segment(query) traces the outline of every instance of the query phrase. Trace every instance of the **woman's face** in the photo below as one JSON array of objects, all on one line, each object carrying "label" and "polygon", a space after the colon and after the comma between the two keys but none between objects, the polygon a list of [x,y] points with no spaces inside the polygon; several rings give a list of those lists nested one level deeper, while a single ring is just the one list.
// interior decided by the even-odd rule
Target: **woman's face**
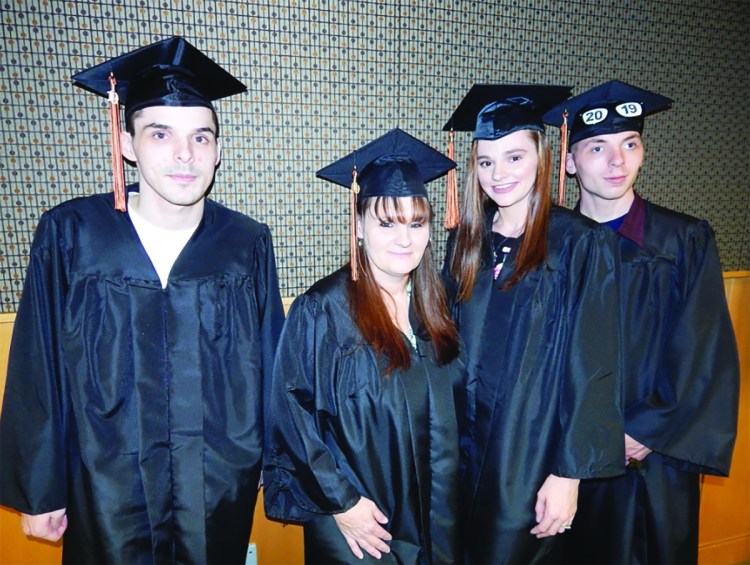
[{"label": "woman's face", "polygon": [[381,285],[401,280],[411,274],[421,261],[430,238],[429,205],[425,199],[418,199],[419,204],[415,207],[413,197],[401,197],[395,199],[385,198],[381,200],[382,206],[377,207],[371,203],[367,205],[364,213],[358,220],[358,237],[363,239],[364,250],[375,278]]},{"label": "woman's face", "polygon": [[477,145],[477,153],[475,168],[479,183],[485,194],[500,208],[508,208],[516,206],[527,206],[536,179],[538,164],[537,147],[528,130],[519,130],[496,140],[478,140]]}]

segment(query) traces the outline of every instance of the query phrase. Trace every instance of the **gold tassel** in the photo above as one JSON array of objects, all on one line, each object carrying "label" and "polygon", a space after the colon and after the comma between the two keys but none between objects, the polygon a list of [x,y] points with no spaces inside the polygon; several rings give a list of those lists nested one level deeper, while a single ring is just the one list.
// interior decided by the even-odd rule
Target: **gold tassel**
[{"label": "gold tassel", "polygon": [[113,177],[114,207],[121,212],[126,212],[126,204],[123,159],[120,144],[120,121],[119,98],[116,92],[116,78],[110,73],[109,80],[112,89],[109,92],[108,100],[109,104],[111,144]]},{"label": "gold tassel", "polygon": [[356,210],[357,196],[360,190],[357,180],[357,170],[355,165],[352,174],[352,181],[350,189],[350,243],[349,247],[350,253],[350,263],[351,277],[352,281],[358,281],[358,250],[356,228]]},{"label": "gold tassel", "polygon": [[[447,174],[446,212],[444,226],[447,229],[452,229],[458,226],[459,222],[459,214],[458,195],[456,173],[456,169],[452,168]],[[447,156],[451,159],[455,161],[454,131],[451,128],[447,151]]]},{"label": "gold tassel", "polygon": [[560,144],[561,142],[560,157],[559,184],[558,189],[558,205],[563,207],[564,197],[566,170],[566,164],[565,162],[567,153],[568,131],[568,123],[567,125],[568,112],[566,108],[563,113],[563,122],[561,127],[561,131]]}]

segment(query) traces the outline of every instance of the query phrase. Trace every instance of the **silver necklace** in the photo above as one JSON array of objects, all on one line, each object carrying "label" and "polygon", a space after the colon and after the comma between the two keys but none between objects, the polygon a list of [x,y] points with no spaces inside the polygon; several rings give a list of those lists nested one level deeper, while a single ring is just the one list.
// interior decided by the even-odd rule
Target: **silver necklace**
[{"label": "silver necklace", "polygon": [[[416,351],[417,345],[416,337],[412,329],[410,321],[409,320],[408,332],[407,337],[410,342],[412,346]],[[407,284],[406,290],[407,296],[407,321],[410,307],[412,288],[411,279]]]}]

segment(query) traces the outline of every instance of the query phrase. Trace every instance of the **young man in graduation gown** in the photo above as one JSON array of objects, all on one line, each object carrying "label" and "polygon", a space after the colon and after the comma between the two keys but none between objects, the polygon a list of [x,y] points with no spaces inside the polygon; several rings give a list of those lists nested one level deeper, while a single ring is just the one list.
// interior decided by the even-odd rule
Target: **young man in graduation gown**
[{"label": "young man in graduation gown", "polygon": [[32,246],[27,276],[14,328],[0,431],[0,503],[20,511],[25,534],[53,541],[64,535],[63,561],[79,563],[244,563],[260,478],[263,429],[264,378],[270,371],[283,316],[269,228],[206,198],[220,158],[218,122],[211,100],[245,91],[246,87],[182,38],[172,37],[111,60],[73,76],[81,86],[107,97],[112,75],[119,100],[125,106],[126,131],[119,135],[123,156],[136,164],[140,181],[124,191],[74,199],[42,214]]},{"label": "young man in graduation gown", "polygon": [[568,113],[571,148],[565,159],[567,173],[576,176],[581,190],[580,212],[616,231],[622,263],[620,293],[625,429],[624,476],[581,482],[577,517],[566,542],[568,563],[695,563],[698,555],[699,474],[728,475],[736,431],[739,377],[736,344],[725,298],[721,268],[713,233],[707,222],[656,205],[640,197],[633,187],[645,154],[641,135],[645,115],[667,108],[672,100],[618,81],[610,81],[572,98],[545,114],[545,121],[560,126],[565,109]]}]

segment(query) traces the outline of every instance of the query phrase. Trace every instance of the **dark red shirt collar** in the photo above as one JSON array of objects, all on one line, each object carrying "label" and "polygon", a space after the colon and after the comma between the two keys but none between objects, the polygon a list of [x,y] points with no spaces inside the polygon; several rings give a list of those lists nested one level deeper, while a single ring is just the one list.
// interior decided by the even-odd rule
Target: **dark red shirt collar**
[{"label": "dark red shirt collar", "polygon": [[[645,201],[634,190],[634,200],[621,225],[616,231],[616,233],[636,243],[639,247],[643,247],[645,236]],[[575,208],[576,212],[580,212],[580,199]]]},{"label": "dark red shirt collar", "polygon": [[645,236],[645,201],[640,197],[638,193],[634,191],[634,200],[622,223],[616,233],[636,243],[639,247],[643,247]]}]

